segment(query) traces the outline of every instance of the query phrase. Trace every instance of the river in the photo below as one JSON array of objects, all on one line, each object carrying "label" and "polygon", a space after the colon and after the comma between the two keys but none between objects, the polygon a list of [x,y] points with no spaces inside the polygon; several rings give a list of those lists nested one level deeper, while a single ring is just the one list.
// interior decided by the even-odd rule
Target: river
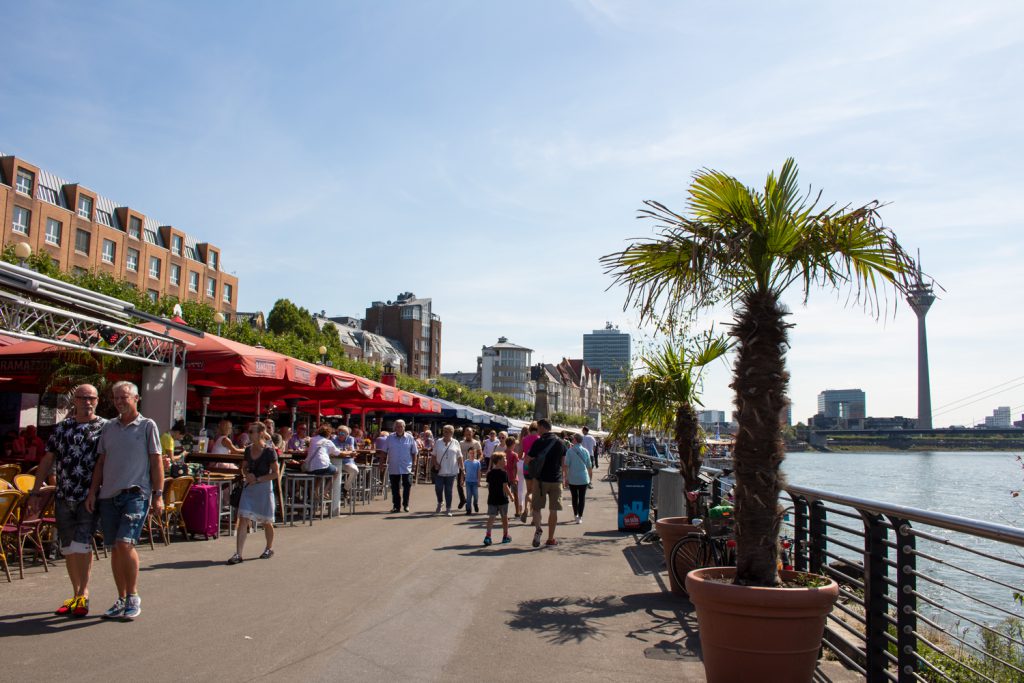
[{"label": "river", "polygon": [[[1024,488],[1024,472],[1015,452],[851,452],[835,453],[801,452],[787,454],[783,468],[791,484],[980,520],[1024,528],[1024,495],[1014,498],[1011,491]],[[1013,603],[1012,590],[939,563],[919,560],[918,569],[958,590],[966,591],[1018,616],[1024,616],[1024,608]],[[961,550],[920,540],[918,550],[1013,586],[1024,584],[1024,572],[1018,567],[988,560]],[[983,623],[994,624],[1006,615],[943,588],[919,580],[918,589],[946,606]],[[1024,549],[942,530],[929,529],[932,533],[960,544],[1018,562],[1024,562]],[[946,614],[938,619],[956,628],[956,618]],[[850,552],[834,547],[837,553],[849,556]],[[838,518],[846,525],[851,521]],[[961,622],[960,629],[970,626]]]}]

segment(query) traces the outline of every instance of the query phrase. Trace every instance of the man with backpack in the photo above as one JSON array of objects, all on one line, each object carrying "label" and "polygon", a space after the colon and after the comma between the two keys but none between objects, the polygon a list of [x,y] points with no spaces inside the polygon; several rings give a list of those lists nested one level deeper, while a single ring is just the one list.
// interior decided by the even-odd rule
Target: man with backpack
[{"label": "man with backpack", "polygon": [[548,513],[548,537],[544,545],[557,547],[558,543],[554,537],[557,524],[557,514],[561,507],[563,466],[566,450],[564,442],[551,432],[552,427],[548,419],[537,420],[540,437],[530,447],[526,463],[532,477],[533,493],[532,500],[535,531],[532,547],[540,547],[543,532],[541,514],[547,501]]}]

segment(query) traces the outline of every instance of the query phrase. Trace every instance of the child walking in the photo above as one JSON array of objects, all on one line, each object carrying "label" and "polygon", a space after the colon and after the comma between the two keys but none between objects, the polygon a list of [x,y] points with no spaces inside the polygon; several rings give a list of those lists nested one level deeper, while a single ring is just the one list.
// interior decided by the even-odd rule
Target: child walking
[{"label": "child walking", "polygon": [[468,460],[464,463],[465,473],[466,494],[467,498],[466,505],[466,514],[469,515],[480,512],[479,507],[479,486],[481,466],[479,459],[479,451],[474,447],[470,447],[468,454]]},{"label": "child walking", "polygon": [[488,488],[487,512],[488,516],[485,539],[483,543],[486,547],[492,544],[491,536],[495,518],[500,513],[503,532],[502,544],[510,543],[508,510],[509,504],[509,499],[512,495],[505,466],[505,455],[497,452],[492,458],[492,462],[486,477]]}]

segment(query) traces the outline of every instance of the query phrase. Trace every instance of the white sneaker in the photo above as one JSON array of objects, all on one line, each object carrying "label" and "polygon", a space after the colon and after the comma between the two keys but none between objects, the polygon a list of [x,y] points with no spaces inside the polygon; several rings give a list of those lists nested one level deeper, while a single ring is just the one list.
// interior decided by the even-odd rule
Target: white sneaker
[{"label": "white sneaker", "polygon": [[583,523],[583,519],[582,516],[578,516],[576,519],[576,524],[578,524],[578,525]]}]

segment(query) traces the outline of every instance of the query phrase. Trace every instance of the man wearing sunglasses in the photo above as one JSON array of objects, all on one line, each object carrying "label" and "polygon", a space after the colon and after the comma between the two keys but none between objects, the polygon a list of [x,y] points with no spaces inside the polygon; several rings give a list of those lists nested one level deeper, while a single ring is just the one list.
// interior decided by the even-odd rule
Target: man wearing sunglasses
[{"label": "man wearing sunglasses", "polygon": [[102,428],[106,420],[96,415],[98,396],[97,388],[89,384],[81,384],[72,391],[73,414],[56,426],[46,445],[45,453],[37,470],[36,482],[30,495],[30,509],[33,514],[38,511],[39,489],[46,484],[52,468],[56,476],[55,519],[62,552],[74,593],[55,613],[61,616],[84,618],[89,612],[88,586],[92,565],[91,545],[96,526],[96,515],[85,506],[97,458],[97,445]]}]

